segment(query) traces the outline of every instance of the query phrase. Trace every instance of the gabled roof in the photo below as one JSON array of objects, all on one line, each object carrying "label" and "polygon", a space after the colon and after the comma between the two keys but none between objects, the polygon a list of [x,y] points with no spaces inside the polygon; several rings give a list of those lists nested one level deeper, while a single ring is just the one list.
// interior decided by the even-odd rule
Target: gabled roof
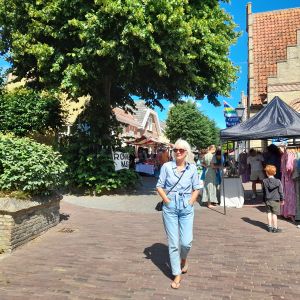
[{"label": "gabled roof", "polygon": [[145,128],[146,125],[149,117],[151,113],[153,115],[156,121],[157,127],[159,134],[161,133],[160,121],[156,112],[145,105],[145,103],[143,100],[135,102],[136,108],[134,117],[139,123],[142,128]]},{"label": "gabled roof", "polygon": [[126,113],[123,109],[119,108],[114,108],[113,111],[114,112],[117,119],[120,122],[134,126],[138,128],[140,127],[140,126],[139,122],[137,122],[132,114],[128,113]]},{"label": "gabled roof", "polygon": [[224,140],[236,141],[249,140],[265,139],[279,137],[300,137],[300,114],[293,109],[278,97],[274,97],[272,101],[268,103],[265,107],[252,117],[246,121],[230,128],[221,130],[220,135],[221,139]]},{"label": "gabled roof", "polygon": [[123,109],[119,108],[114,108],[113,111],[115,113],[117,120],[123,123],[127,124],[140,128],[144,129],[147,123],[148,119],[151,113],[153,115],[157,125],[159,135],[161,131],[160,121],[156,112],[145,105],[144,101],[137,101],[136,104],[136,108],[137,109],[133,110],[134,114],[128,113],[126,113]]},{"label": "gabled roof", "polygon": [[145,126],[142,126],[143,123],[148,110],[150,109],[145,105],[143,101],[138,101],[134,104],[136,104],[136,110],[134,110],[134,117],[141,126],[143,127]]},{"label": "gabled roof", "polygon": [[292,9],[279,10],[261,13],[253,13],[253,24],[252,28],[253,32],[253,58],[254,86],[255,94],[252,103],[254,105],[261,105],[267,99],[267,78],[277,75],[277,62],[287,60],[287,47],[297,45],[297,30],[300,30],[300,8],[294,8]]}]

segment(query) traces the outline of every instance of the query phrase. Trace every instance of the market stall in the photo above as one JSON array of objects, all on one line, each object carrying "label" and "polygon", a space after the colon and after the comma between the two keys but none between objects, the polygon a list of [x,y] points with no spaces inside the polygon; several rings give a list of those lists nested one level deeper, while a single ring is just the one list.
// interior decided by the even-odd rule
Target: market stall
[{"label": "market stall", "polygon": [[[227,129],[221,130],[220,135],[221,143],[232,141],[259,140],[274,138],[300,138],[300,114],[293,109],[278,97],[275,97],[272,101],[267,104],[262,110],[252,117],[244,122]],[[224,214],[226,214],[226,203],[227,185],[224,180],[224,175],[223,177],[222,184],[223,196]]]},{"label": "market stall", "polygon": [[166,146],[163,143],[159,142],[159,140],[153,137],[152,137],[143,136],[131,142],[132,145],[136,146],[137,150],[137,157],[135,167],[135,171],[141,173],[154,176],[157,169],[156,153],[158,148],[162,146]]}]

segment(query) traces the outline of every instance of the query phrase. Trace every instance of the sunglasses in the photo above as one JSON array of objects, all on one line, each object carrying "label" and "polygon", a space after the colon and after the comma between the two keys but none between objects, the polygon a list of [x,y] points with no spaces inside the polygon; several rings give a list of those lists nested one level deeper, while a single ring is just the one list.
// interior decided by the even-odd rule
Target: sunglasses
[{"label": "sunglasses", "polygon": [[178,153],[182,154],[187,150],[183,149],[178,149],[174,148],[173,151],[175,153],[180,152]]}]

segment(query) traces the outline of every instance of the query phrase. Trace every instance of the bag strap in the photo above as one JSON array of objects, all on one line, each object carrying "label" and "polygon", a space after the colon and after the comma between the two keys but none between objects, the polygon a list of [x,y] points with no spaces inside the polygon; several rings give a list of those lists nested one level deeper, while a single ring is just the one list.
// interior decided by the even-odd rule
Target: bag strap
[{"label": "bag strap", "polygon": [[186,170],[186,167],[185,169],[182,173],[178,180],[167,193],[166,195],[168,195],[174,188],[179,182],[181,179]]}]

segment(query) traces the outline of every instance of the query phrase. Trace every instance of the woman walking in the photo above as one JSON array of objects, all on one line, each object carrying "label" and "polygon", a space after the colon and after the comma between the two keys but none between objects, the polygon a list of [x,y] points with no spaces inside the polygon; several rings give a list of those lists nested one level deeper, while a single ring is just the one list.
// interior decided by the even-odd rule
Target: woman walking
[{"label": "woman walking", "polygon": [[162,213],[164,225],[168,240],[168,244],[172,273],[174,278],[170,286],[174,289],[179,289],[181,278],[181,274],[186,273],[188,269],[187,257],[192,245],[193,236],[194,204],[198,197],[200,188],[196,165],[195,165],[190,145],[184,140],[180,139],[176,141],[173,151],[173,161],[167,162],[162,166],[159,178],[157,184],[157,190],[163,201],[163,209]]},{"label": "woman walking", "polygon": [[207,203],[208,208],[212,207],[212,204],[216,205],[218,203],[217,196],[217,184],[216,169],[217,169],[214,165],[215,160],[213,160],[216,149],[215,145],[211,145],[208,149],[208,153],[204,156],[203,165],[206,169],[204,184],[203,194],[202,199],[202,203]]}]

